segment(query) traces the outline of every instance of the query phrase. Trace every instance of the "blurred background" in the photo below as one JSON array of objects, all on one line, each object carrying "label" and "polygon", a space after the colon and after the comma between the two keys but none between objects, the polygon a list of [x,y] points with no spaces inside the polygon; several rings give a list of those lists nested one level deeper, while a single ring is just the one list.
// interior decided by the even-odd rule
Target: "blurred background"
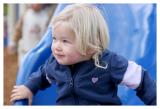
[{"label": "blurred background", "polygon": [[[4,45],[3,43],[4,49],[4,105],[10,105],[9,98],[10,100],[10,95],[12,88],[15,83],[17,72],[20,60],[22,59],[24,55],[38,43],[43,36],[51,19],[57,4],[3,4],[4,12],[4,25],[3,23],[4,29],[4,34],[3,39]],[[43,21],[45,23],[39,23]]]}]

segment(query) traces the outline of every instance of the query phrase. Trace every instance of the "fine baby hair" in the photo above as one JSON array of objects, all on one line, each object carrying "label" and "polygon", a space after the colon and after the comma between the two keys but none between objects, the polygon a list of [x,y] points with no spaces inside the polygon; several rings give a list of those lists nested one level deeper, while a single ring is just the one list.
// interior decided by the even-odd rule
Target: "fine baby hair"
[{"label": "fine baby hair", "polygon": [[109,40],[109,35],[107,25],[99,9],[98,10],[95,6],[87,4],[75,4],[67,6],[61,13],[54,17],[52,22],[53,28],[56,28],[57,24],[66,22],[71,29],[72,29],[75,34],[76,40],[77,48],[81,54],[86,55],[89,50],[93,50],[94,52],[92,56],[92,58],[94,61],[96,66],[101,68],[105,68],[108,66],[101,66],[99,62],[99,57],[104,50],[108,48]]}]

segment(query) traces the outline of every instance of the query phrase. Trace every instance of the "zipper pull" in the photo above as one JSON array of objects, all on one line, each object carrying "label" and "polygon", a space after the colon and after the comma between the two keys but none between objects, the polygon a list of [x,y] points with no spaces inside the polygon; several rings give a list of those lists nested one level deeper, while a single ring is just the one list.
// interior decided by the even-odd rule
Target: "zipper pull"
[{"label": "zipper pull", "polygon": [[73,80],[71,78],[70,81],[69,86],[72,87],[73,87]]}]

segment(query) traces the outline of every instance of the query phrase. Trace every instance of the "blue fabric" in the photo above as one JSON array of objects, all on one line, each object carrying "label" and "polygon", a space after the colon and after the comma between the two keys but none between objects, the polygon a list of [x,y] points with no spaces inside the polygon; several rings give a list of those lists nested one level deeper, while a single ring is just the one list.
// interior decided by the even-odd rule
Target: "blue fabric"
[{"label": "blue fabric", "polygon": [[[136,61],[137,63],[141,65],[150,72],[151,77],[156,81],[156,5],[154,4],[95,4],[102,12],[104,17],[108,24],[110,36],[110,45],[109,47],[110,51],[113,51],[127,58],[127,59]],[[31,73],[37,70],[40,65],[42,65],[49,56],[51,53],[51,48],[50,50],[51,42],[51,27],[49,27],[44,37],[38,45],[26,55],[24,61],[22,61],[18,74],[16,83],[17,85],[22,84],[26,81]],[[44,91],[39,91],[35,96],[33,101],[33,105],[51,105],[55,104],[56,94],[56,86],[51,86],[53,87],[48,88]],[[143,103],[135,96],[135,92],[125,87],[120,86],[119,89],[118,93],[124,105],[143,105]],[[60,4],[57,8],[55,14],[55,15],[59,13],[67,4]],[[23,100],[18,102],[14,103],[18,105],[24,104]]]},{"label": "blue fabric", "polygon": [[[28,87],[32,92],[34,95],[38,90],[39,89],[43,90],[45,89],[51,85],[56,83],[58,95],[56,100],[56,104],[61,105],[120,105],[122,104],[117,94],[117,87],[119,83],[121,83],[127,70],[130,66],[125,58],[107,50],[106,51],[105,50],[100,58],[100,62],[101,66],[108,66],[105,69],[96,67],[93,60],[84,61],[76,64],[75,63],[73,68],[72,69],[68,66],[64,65],[60,65],[52,55],[50,57],[46,62],[45,64],[40,67],[38,71],[32,74],[24,85]],[[148,72],[143,70],[141,70],[142,75],[141,76],[141,81],[137,88],[135,89],[137,94],[144,103],[148,105],[155,105],[156,103],[156,90],[154,81],[148,76]],[[136,71],[134,76],[132,72],[127,72],[128,75],[130,73],[134,78],[137,72]],[[137,66],[131,66],[133,67],[131,68],[136,67],[137,70]]]}]

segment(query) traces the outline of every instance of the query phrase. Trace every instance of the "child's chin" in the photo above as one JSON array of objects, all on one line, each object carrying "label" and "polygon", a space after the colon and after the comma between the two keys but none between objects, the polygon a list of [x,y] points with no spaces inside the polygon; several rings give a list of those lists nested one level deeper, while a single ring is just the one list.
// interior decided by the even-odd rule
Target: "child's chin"
[{"label": "child's chin", "polygon": [[57,62],[61,65],[73,65],[75,63],[71,63],[67,62],[69,63],[65,62]]},{"label": "child's chin", "polygon": [[70,65],[68,63],[64,62],[62,62],[58,61],[59,64],[64,65]]}]

